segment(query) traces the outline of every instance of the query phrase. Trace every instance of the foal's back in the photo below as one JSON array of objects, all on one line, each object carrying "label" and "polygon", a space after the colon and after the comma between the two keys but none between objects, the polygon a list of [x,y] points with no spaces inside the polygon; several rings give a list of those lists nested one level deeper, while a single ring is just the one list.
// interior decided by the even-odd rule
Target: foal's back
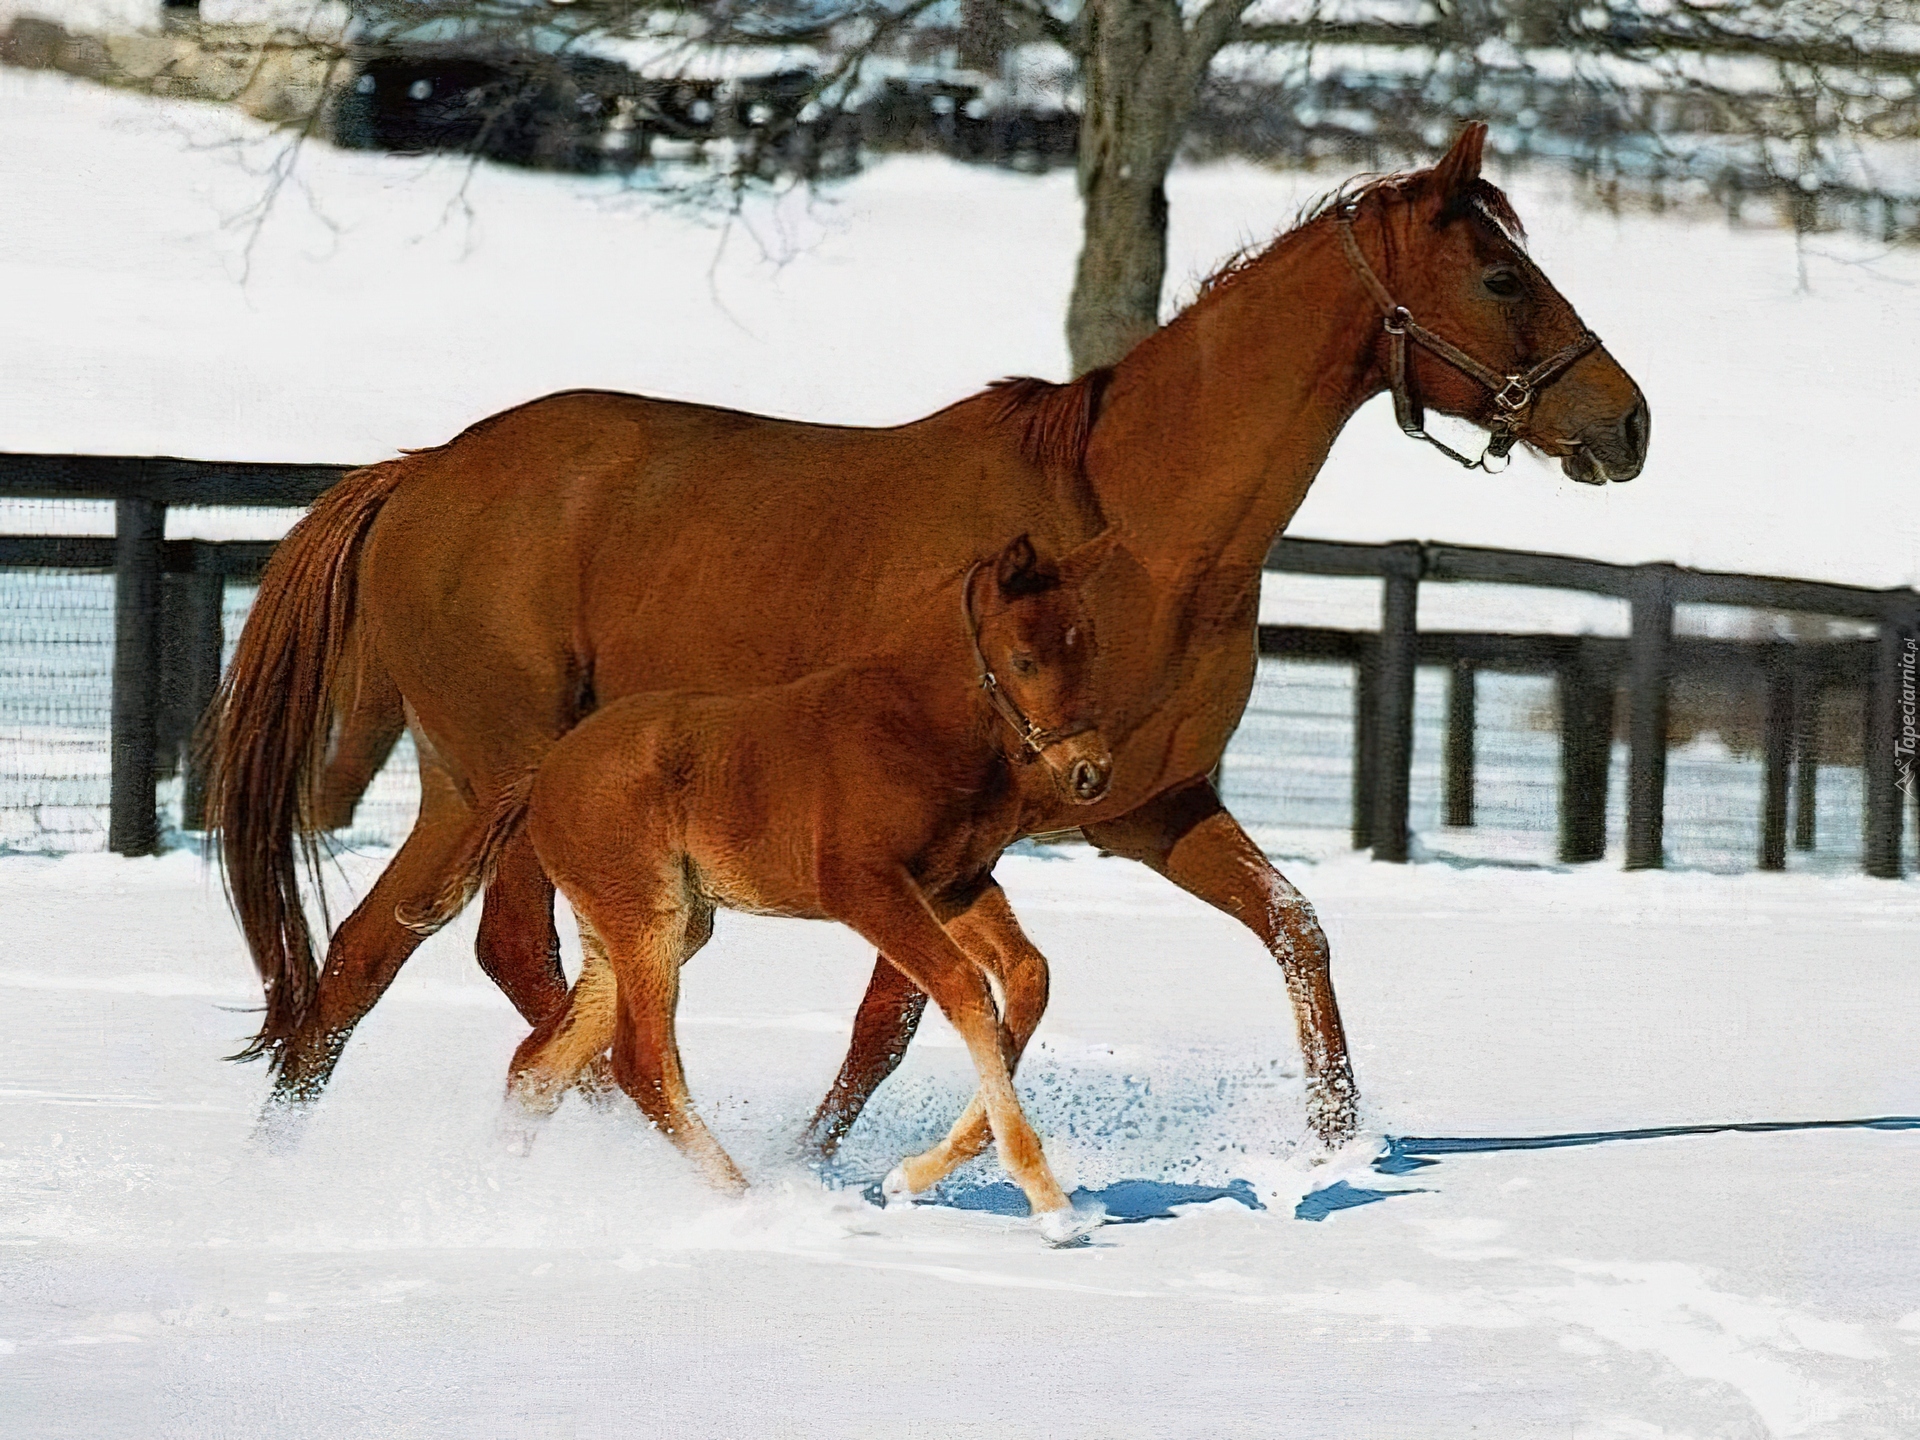
[{"label": "foal's back", "polygon": [[[963,811],[994,807],[994,786],[982,786],[983,759],[955,749],[947,726],[928,726],[928,707],[943,700],[897,661],[873,659],[836,667],[786,685],[732,695],[645,694],[603,707],[555,745],[534,782],[529,832],[548,875],[578,903],[596,895],[628,895],[624,903],[714,906],[806,918],[832,918],[820,892],[822,874],[857,850],[865,863],[911,862],[948,831],[968,829]],[[1004,819],[978,847],[996,853],[1011,837]],[[966,700],[965,680],[955,676],[952,697]]]}]

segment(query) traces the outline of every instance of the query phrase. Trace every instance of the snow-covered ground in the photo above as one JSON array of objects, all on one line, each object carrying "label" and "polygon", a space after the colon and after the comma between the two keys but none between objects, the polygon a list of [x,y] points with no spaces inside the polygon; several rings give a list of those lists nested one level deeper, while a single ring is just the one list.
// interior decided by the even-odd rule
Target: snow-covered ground
[{"label": "snow-covered ground", "polygon": [[[0,1410],[7,1435],[568,1436],[1118,1436],[1535,1437],[1911,1437],[1920,1427],[1920,1254],[1911,1243],[1920,1134],[1857,1128],[1608,1140],[1560,1149],[1451,1154],[1385,1174],[1353,1153],[1316,1172],[1304,1165],[1298,1065],[1278,974],[1246,932],[1137,867],[1081,852],[1006,859],[1001,877],[1055,969],[1054,1002],[1020,1087],[1063,1177],[1125,1215],[1171,1217],[1103,1228],[1084,1250],[1047,1250],[990,1161],[962,1175],[939,1205],[881,1211],[861,1195],[901,1151],[926,1143],[969,1092],[965,1053],[932,1020],[823,1183],[788,1150],[836,1065],[869,956],[837,927],[729,916],[687,974],[683,1037],[696,1097],[756,1186],[741,1202],[711,1197],[632,1112],[597,1114],[571,1100],[528,1158],[507,1156],[491,1137],[500,1083],[521,1025],[471,963],[471,919],[427,944],[355,1039],[300,1151],[276,1157],[248,1144],[262,1074],[218,1060],[248,1033],[255,990],[215,881],[193,856],[0,860],[8,940],[0,976]],[[1913,891],[1865,879],[1477,872],[1344,861],[1293,870],[1327,921],[1373,1137],[1505,1137],[1920,1114]],[[344,877],[364,886],[375,862],[351,860]]]},{"label": "snow-covered ground", "polygon": [[[757,1184],[747,1201],[715,1200],[633,1115],[569,1105],[527,1159],[499,1151],[491,1127],[518,1020],[471,963],[471,916],[427,945],[356,1038],[301,1150],[282,1157],[249,1146],[262,1075],[218,1060],[247,1035],[258,992],[214,877],[192,856],[0,860],[0,1434],[576,1436],[622,1427],[639,1435],[1569,1437],[1579,1440],[1871,1440],[1920,1434],[1920,1262],[1912,1242],[1915,1134],[1849,1126],[1633,1139],[1620,1131],[1920,1115],[1914,887],[1847,877],[1375,866],[1348,856],[1288,867],[1328,921],[1372,1142],[1311,1167],[1281,980],[1246,932],[1134,867],[1079,851],[1009,857],[1001,875],[1055,970],[1054,1004],[1020,1083],[1062,1175],[1122,1218],[1082,1250],[1046,1250],[987,1161],[913,1211],[873,1209],[864,1187],[942,1128],[970,1087],[964,1054],[935,1020],[824,1178],[793,1161],[789,1147],[836,1066],[870,957],[838,929],[730,916],[687,976],[683,1040],[702,1109]],[[645,390],[814,418],[882,423],[913,417],[1006,372],[1065,373],[1060,324],[1076,241],[1073,183],[893,160],[817,202],[758,207],[728,231],[597,183],[310,149],[257,235],[239,220],[271,155],[234,116],[0,70],[0,449],[352,462],[439,440],[500,407],[570,384]],[[1590,213],[1533,180],[1515,185],[1539,257],[1647,389],[1657,418],[1652,464],[1634,485],[1587,491],[1525,461],[1506,478],[1466,477],[1398,437],[1383,407],[1350,425],[1294,532],[1341,539],[1428,538],[1899,585],[1920,577],[1908,447],[1920,260],[1817,240],[1799,273],[1790,238]],[[1228,165],[1174,177],[1173,292],[1330,182]],[[1426,586],[1423,624],[1619,632],[1612,601]],[[1269,619],[1368,624],[1371,586],[1278,584]],[[0,531],[105,529],[103,509],[0,503]],[[1676,759],[1675,826],[1726,777],[1710,747]],[[178,512],[172,534],[279,534],[289,517]],[[1420,1140],[1581,1134],[1592,1144],[1450,1152]],[[1253,817],[1259,754],[1230,755],[1227,791]],[[1522,813],[1543,766],[1482,778]],[[83,675],[47,688],[47,715],[93,701]],[[341,883],[364,890],[380,859],[347,858]]]}]

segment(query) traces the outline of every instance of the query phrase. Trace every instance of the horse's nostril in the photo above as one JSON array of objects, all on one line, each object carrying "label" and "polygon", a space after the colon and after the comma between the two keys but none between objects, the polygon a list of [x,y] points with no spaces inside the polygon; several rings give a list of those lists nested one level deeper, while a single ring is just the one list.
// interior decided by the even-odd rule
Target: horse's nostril
[{"label": "horse's nostril", "polygon": [[1624,424],[1624,435],[1630,455],[1638,459],[1644,459],[1650,439],[1650,410],[1643,397],[1629,413]]}]

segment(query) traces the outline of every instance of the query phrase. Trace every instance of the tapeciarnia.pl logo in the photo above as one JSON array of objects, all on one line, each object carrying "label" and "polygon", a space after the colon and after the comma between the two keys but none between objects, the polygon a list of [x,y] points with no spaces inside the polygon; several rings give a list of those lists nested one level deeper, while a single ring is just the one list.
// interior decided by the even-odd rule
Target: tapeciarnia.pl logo
[{"label": "tapeciarnia.pl logo", "polygon": [[1901,792],[1909,797],[1913,794],[1916,748],[1920,746],[1920,730],[1916,730],[1916,671],[1920,642],[1910,636],[1904,639],[1900,664],[1900,695],[1901,729],[1893,747],[1898,776],[1897,785]]}]

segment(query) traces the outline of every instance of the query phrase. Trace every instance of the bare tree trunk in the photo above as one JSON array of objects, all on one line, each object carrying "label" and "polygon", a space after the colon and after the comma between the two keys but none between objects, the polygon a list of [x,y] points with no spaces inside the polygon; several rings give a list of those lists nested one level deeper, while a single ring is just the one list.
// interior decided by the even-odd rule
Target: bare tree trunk
[{"label": "bare tree trunk", "polygon": [[1083,239],[1066,326],[1075,374],[1113,363],[1157,327],[1166,260],[1167,205],[1165,179],[1193,109],[1210,60],[1232,32],[1242,0],[1215,0],[1188,25],[1183,24],[1179,0],[1088,0],[1081,18],[1081,71],[1085,95],[1079,147],[1079,186],[1084,206]]}]

